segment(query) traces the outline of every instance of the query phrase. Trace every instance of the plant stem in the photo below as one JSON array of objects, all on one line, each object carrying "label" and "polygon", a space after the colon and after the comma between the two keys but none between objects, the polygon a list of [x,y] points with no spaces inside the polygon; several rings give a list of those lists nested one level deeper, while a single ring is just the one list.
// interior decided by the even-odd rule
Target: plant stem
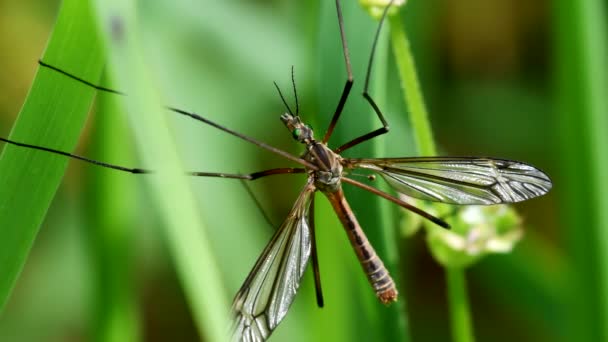
[{"label": "plant stem", "polygon": [[410,118],[414,133],[414,138],[420,155],[425,156],[431,156],[436,155],[436,150],[426,108],[420,87],[413,57],[411,53],[410,46],[405,30],[401,21],[401,17],[397,15],[389,16],[389,21],[391,28],[391,38],[393,50],[398,68],[405,102],[408,106]]},{"label": "plant stem", "polygon": [[574,275],[569,278],[568,311],[568,338],[578,340],[599,341],[608,339],[608,326],[605,321],[608,316],[608,212],[608,179],[605,175],[608,171],[608,102],[606,97],[608,68],[606,21],[606,2],[599,0],[575,1],[559,0],[553,5],[555,17],[556,75],[556,103],[558,128],[559,168],[562,176],[555,182],[560,188],[560,220],[563,224],[563,235],[568,247],[568,254],[571,258]]},{"label": "plant stem", "polygon": [[[89,244],[93,261],[92,268],[94,275],[94,296],[93,341],[105,342],[140,341],[140,321],[136,291],[135,277],[132,276],[134,268],[134,254],[133,245],[137,231],[132,228],[138,226],[136,213],[140,211],[132,177],[116,172],[112,172],[99,168],[87,168],[88,178],[87,195],[85,199],[87,203],[87,217],[91,218],[87,225],[86,234],[89,238]],[[117,97],[100,93],[97,99],[97,114],[95,118],[95,130],[93,134],[95,141],[91,149],[97,160],[128,160],[131,151],[123,145],[124,137],[128,136],[128,129],[125,118],[125,114],[120,111],[116,103]]]},{"label": "plant stem", "polygon": [[147,63],[138,34],[137,9],[136,1],[106,0],[96,0],[97,18],[108,48],[108,72],[116,87],[128,91],[129,96],[122,98],[122,107],[128,115],[143,165],[154,165],[154,173],[145,177],[155,204],[163,221],[164,237],[174,262],[175,268],[202,339],[210,341],[222,341],[226,339],[226,331],[229,305],[222,281],[222,275],[214,254],[208,230],[203,224],[195,203],[195,197],[190,187],[190,183],[183,175],[183,169],[171,130],[171,124],[163,110],[159,95],[155,90],[153,78],[147,67]]},{"label": "plant stem", "polygon": [[[386,201],[379,199],[375,201],[378,208],[379,218],[380,236],[382,242],[377,250],[384,254],[384,260],[394,279],[399,279],[401,278],[398,242],[399,229],[395,217],[392,205]],[[372,82],[373,94],[375,101],[380,108],[387,108],[387,81],[389,55],[389,32],[385,28],[380,34],[376,51],[376,62],[374,66]],[[401,296],[398,302],[393,304],[390,309],[383,311],[384,318],[387,323],[386,325],[392,327],[391,331],[387,331],[387,337],[392,340],[405,341],[410,341],[408,329],[408,317],[406,307],[405,296]],[[385,140],[379,139],[373,139],[374,155],[381,156],[386,155],[386,144]],[[378,188],[384,191],[391,191],[386,183],[379,183]],[[369,117],[375,122],[377,121],[376,114],[370,109]]]},{"label": "plant stem", "polygon": [[[410,118],[414,133],[414,139],[420,155],[427,156],[436,155],[436,150],[426,109],[408,39],[399,15],[389,17],[391,28],[391,40],[400,77],[404,98],[410,112]],[[449,305],[453,337],[454,341],[463,342],[473,341],[471,316],[466,291],[464,269],[446,269]]]},{"label": "plant stem", "polygon": [[470,311],[470,310],[466,288],[466,279],[463,269],[459,268],[447,268],[446,271],[448,290],[448,299],[450,303],[450,309],[451,329],[453,338],[455,341],[466,342],[474,341]]}]

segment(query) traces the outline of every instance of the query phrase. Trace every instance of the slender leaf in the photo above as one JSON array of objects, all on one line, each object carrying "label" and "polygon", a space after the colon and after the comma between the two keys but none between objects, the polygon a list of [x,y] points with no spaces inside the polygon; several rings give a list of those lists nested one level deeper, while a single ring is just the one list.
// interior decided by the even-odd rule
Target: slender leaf
[{"label": "slender leaf", "polygon": [[608,176],[608,101],[606,95],[608,91],[608,60],[606,12],[606,2],[599,0],[575,1],[559,0],[555,6],[555,40],[557,47],[557,89],[560,160],[559,169],[561,173],[556,183],[560,185],[560,212],[563,224],[564,234],[574,265],[574,274],[570,277],[568,298],[569,306],[568,310],[570,333],[569,337],[578,340],[603,341],[608,339],[608,243]]},{"label": "slender leaf", "polygon": [[[136,221],[137,215],[142,209],[135,195],[136,186],[139,176],[96,167],[87,167],[87,187],[85,193],[87,215],[86,234],[89,238],[87,246],[92,257],[94,314],[92,335],[96,341],[107,342],[137,341],[139,337],[139,317],[134,269],[137,249],[132,248],[138,242],[136,234],[140,223]],[[97,111],[94,122],[93,142],[89,156],[98,160],[117,162],[123,160],[129,160],[131,149],[124,143],[130,140],[127,127],[125,114],[118,109],[116,103],[117,97],[112,94],[99,94],[97,104]]]},{"label": "slender leaf", "polygon": [[144,165],[154,165],[154,172],[146,177],[155,203],[164,221],[164,235],[199,331],[201,335],[212,341],[220,341],[226,338],[228,300],[221,281],[221,275],[212,252],[212,246],[194,203],[194,197],[176,152],[175,142],[170,130],[171,126],[167,116],[176,114],[168,112],[163,113],[163,104],[153,85],[153,79],[146,67],[146,63],[138,34],[138,26],[134,1],[113,0],[96,2],[98,19],[104,38],[109,48],[108,74],[120,89],[125,89],[129,96],[124,97],[123,105],[129,117]]},{"label": "slender leaf", "polygon": [[[0,158],[0,309],[4,306],[28,254],[55,193],[63,176],[68,160],[64,157],[7,145]],[[39,69],[18,119],[10,135],[11,140],[45,146],[66,151],[72,151],[78,140],[94,95],[93,89],[47,69]],[[91,16],[88,1],[66,0],[63,4],[52,35],[42,59],[54,65],[69,66],[71,71],[91,81],[99,80],[103,65],[103,54]],[[32,59],[32,69],[37,64]]]}]

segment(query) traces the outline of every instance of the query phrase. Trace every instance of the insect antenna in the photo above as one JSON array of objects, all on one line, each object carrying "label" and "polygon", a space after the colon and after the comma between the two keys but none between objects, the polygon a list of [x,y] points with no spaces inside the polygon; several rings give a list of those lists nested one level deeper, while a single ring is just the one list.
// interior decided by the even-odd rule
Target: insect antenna
[{"label": "insect antenna", "polygon": [[283,103],[287,109],[289,113],[293,116],[295,115],[287,103],[277,83],[273,81],[273,83],[275,86]]},{"label": "insect antenna", "polygon": [[296,109],[296,116],[299,116],[299,104],[296,87],[294,71],[294,67],[292,64],[291,71],[292,85],[295,99]]}]

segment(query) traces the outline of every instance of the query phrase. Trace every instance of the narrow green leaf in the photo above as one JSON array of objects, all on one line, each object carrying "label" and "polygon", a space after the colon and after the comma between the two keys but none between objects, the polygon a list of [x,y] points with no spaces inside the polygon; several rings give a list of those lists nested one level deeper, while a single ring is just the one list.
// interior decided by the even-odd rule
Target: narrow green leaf
[{"label": "narrow green leaf", "polygon": [[557,100],[558,116],[559,169],[561,173],[556,180],[557,188],[560,193],[560,215],[569,254],[572,259],[574,275],[569,276],[568,308],[567,313],[571,340],[604,341],[608,339],[608,244],[608,173],[608,62],[606,11],[606,2],[601,0],[572,1],[560,0],[554,6],[555,24]]},{"label": "narrow green leaf", "polygon": [[465,342],[470,342],[474,341],[469,302],[466,286],[466,279],[464,269],[458,268],[447,268],[446,270],[448,290],[448,296],[450,303],[451,331],[454,341]]},{"label": "narrow green leaf", "polygon": [[210,341],[221,341],[226,338],[228,311],[229,306],[221,279],[221,274],[212,252],[212,246],[197,210],[189,182],[177,154],[168,116],[176,114],[162,110],[163,102],[153,85],[154,81],[146,67],[147,65],[138,34],[138,25],[134,1],[109,0],[97,2],[98,19],[109,53],[108,73],[116,86],[130,95],[124,98],[123,106],[128,115],[144,165],[153,166],[154,172],[146,176],[153,200],[163,219],[165,238],[187,298],[200,334]]},{"label": "narrow green leaf", "polygon": [[[0,309],[4,306],[27,257],[34,240],[64,173],[68,160],[64,157],[7,145],[0,156]],[[15,141],[44,146],[71,152],[78,140],[95,92],[88,87],[42,67],[37,73],[25,103],[10,136]],[[91,16],[88,1],[64,0],[53,33],[43,57],[48,64],[70,67],[70,71],[92,81],[99,79],[103,66],[103,54]],[[32,61],[32,69],[37,65]],[[88,48],[83,50],[85,43]]]},{"label": "narrow green leaf", "polygon": [[[436,156],[436,149],[428,116],[417,74],[407,35],[399,15],[390,16],[392,46],[402,83],[403,96],[409,110],[415,139],[419,154],[423,156]],[[449,306],[451,317],[452,336],[454,341],[463,342],[473,341],[473,331],[466,287],[466,280],[463,268],[446,268]]]},{"label": "narrow green leaf", "polygon": [[[136,221],[138,212],[142,209],[135,195],[136,184],[140,176],[97,167],[87,167],[87,185],[85,195],[88,222],[85,234],[88,238],[88,245],[92,259],[94,316],[92,336],[98,342],[137,342],[140,336],[139,327],[138,296],[136,291],[135,274],[134,269],[137,249],[133,248],[137,241],[136,233],[140,224]],[[95,130],[92,137],[91,151],[88,155],[97,160],[112,162],[127,160],[132,149],[127,147],[125,142],[130,141],[124,113],[118,109],[116,95],[99,94],[97,104],[97,110],[94,122]]]},{"label": "narrow green leaf", "polygon": [[401,80],[404,100],[407,103],[414,132],[414,136],[420,156],[432,156],[437,155],[431,127],[418,78],[415,64],[410,48],[409,41],[399,15],[389,17],[391,29],[391,40]]},{"label": "narrow green leaf", "polygon": [[[400,293],[398,301],[391,304],[389,308],[378,308],[385,326],[384,330],[387,340],[409,341],[410,337],[406,307],[407,294],[405,292],[406,285],[403,281],[399,247],[402,238],[396,218],[397,206],[376,196],[374,202],[376,209],[374,213],[377,229],[367,229],[369,235],[377,237],[375,247],[395,281]],[[391,86],[388,81],[389,59],[389,49],[390,27],[384,23],[384,27],[380,34],[376,51],[375,60],[372,70],[372,85],[371,90],[373,99],[385,115],[395,118],[401,115],[405,117],[405,113],[389,112],[387,89]],[[373,146],[373,156],[380,158],[388,156],[388,140],[378,137],[368,143]],[[368,108],[369,126],[370,131],[380,126],[380,122],[370,105]],[[393,190],[385,182],[377,182],[376,187],[382,191],[395,194]],[[402,149],[401,153],[406,153]]]}]

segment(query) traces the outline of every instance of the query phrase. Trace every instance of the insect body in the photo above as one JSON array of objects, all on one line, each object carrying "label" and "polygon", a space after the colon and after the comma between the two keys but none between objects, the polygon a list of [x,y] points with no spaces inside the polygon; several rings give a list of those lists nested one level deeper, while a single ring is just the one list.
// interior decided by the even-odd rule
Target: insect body
[{"label": "insect body", "polygon": [[345,229],[371,285],[382,302],[386,304],[397,299],[397,290],[393,281],[384,265],[377,255],[361,228],[357,220],[344,197],[341,184],[344,159],[324,144],[315,140],[311,128],[301,123],[300,118],[286,113],[281,116],[282,120],[298,141],[306,145],[307,151],[303,158],[317,165],[320,170],[309,170],[310,179],[316,188],[324,193],[332,205]]},{"label": "insect body", "polygon": [[[233,305],[234,323],[232,335],[234,341],[257,341],[266,339],[286,314],[298,288],[302,275],[312,254],[314,260],[314,229],[309,214],[314,192],[319,190],[327,197],[344,227],[355,252],[372,287],[380,301],[387,304],[397,299],[398,291],[388,271],[369,242],[343,194],[342,183],[349,183],[384,197],[446,228],[446,223],[415,207],[345,176],[345,170],[359,168],[371,170],[378,173],[396,190],[416,198],[445,203],[483,205],[518,202],[542,195],[549,191],[552,185],[550,179],[541,171],[527,164],[502,159],[469,157],[428,157],[351,159],[342,157],[324,143],[315,140],[312,129],[303,123],[299,117],[285,112],[281,119],[297,141],[307,146],[303,158],[312,165],[291,172],[308,172],[308,180],[289,214],[261,255],[235,298]],[[319,297],[320,286],[317,266],[313,264]]]},{"label": "insect body", "polygon": [[[312,128],[302,122],[297,109],[297,94],[295,115],[291,110],[280,117],[296,141],[305,145],[305,152],[299,157],[218,124],[200,115],[175,108],[168,109],[221,130],[301,165],[301,167],[276,168],[247,174],[235,174],[212,172],[190,172],[194,176],[253,180],[263,177],[280,174],[303,173],[309,177],[289,213],[261,254],[235,297],[232,308],[233,321],[231,333],[233,341],[262,341],[267,339],[286,315],[299,287],[301,279],[309,261],[312,260],[318,305],[323,306],[316,248],[314,222],[311,214],[314,210],[314,193],[319,190],[327,197],[343,226],[372,288],[380,301],[386,304],[396,300],[398,295],[395,283],[363,232],[343,193],[342,184],[349,184],[371,192],[407,209],[445,228],[449,227],[444,221],[391,195],[347,177],[351,170],[362,169],[374,172],[384,178],[396,191],[419,199],[461,205],[485,205],[517,202],[543,195],[551,189],[552,184],[548,176],[534,167],[521,162],[492,158],[458,157],[344,158],[339,153],[361,143],[388,132],[388,124],[381,111],[367,91],[377,37],[388,9],[384,13],[377,30],[368,66],[363,95],[382,123],[382,127],[345,143],[333,149],[327,145],[350,92],[353,80],[339,0],[336,1],[338,21],[348,77],[330,124],[322,140],[315,140]],[[124,167],[93,160],[66,152],[0,138],[6,143],[70,157],[111,169],[138,174],[147,174],[148,170]],[[119,92],[97,86],[42,62],[41,67],[47,67],[102,91]]]}]

